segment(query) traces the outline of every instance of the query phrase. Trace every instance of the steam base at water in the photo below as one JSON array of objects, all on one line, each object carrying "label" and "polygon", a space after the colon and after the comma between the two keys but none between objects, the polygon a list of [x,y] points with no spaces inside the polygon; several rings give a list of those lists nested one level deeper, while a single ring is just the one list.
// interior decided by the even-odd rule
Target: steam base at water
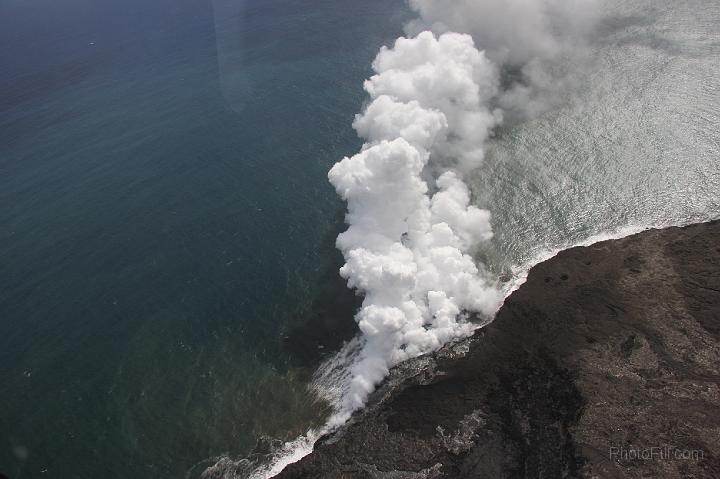
[{"label": "steam base at water", "polygon": [[348,205],[347,230],[336,239],[346,261],[339,273],[365,297],[357,318],[362,336],[362,347],[355,364],[350,367],[351,379],[337,421],[363,405],[366,399],[394,364],[436,349],[448,341],[467,334],[473,328],[465,321],[467,312],[491,315],[501,300],[497,290],[476,265],[470,253],[479,242],[491,238],[490,214],[470,204],[470,192],[461,177],[482,161],[484,144],[502,115],[488,106],[498,90],[496,67],[476,49],[470,36],[461,34],[421,32],[416,38],[398,38],[393,48],[383,48],[372,65],[376,73],[364,85],[373,101],[353,125],[366,140],[361,152],[336,164],[329,173],[330,181]]},{"label": "steam base at water", "polygon": [[[360,153],[336,163],[327,176],[339,195],[347,202],[347,230],[336,240],[346,262],[339,272],[365,299],[356,317],[362,336],[360,349],[350,369],[337,412],[329,424],[340,424],[356,410],[395,364],[437,349],[449,341],[468,335],[475,327],[466,320],[471,313],[489,317],[498,309],[502,296],[495,281],[472,257],[479,244],[492,238],[491,214],[473,205],[464,177],[483,162],[488,141],[503,118],[502,106],[510,109],[514,118],[533,116],[555,103],[558,85],[567,86],[565,81],[549,81],[548,69],[557,57],[582,51],[583,37],[596,17],[593,0],[410,0],[420,17],[407,26],[408,37],[399,38],[391,48],[383,46],[372,65],[375,73],[364,85],[371,100],[363,114],[357,116],[353,125],[365,142]],[[512,82],[500,75],[509,68],[520,72]]]}]

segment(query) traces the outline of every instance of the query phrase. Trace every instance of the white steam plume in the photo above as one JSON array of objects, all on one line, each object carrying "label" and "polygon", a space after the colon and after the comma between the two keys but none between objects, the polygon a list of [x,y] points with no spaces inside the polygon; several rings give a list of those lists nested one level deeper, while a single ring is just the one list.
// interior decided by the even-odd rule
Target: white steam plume
[{"label": "white steam plume", "polygon": [[[371,101],[363,114],[357,116],[353,126],[366,141],[361,152],[336,164],[329,173],[330,181],[348,205],[346,220],[350,228],[339,236],[336,244],[347,260],[340,274],[365,297],[357,318],[364,343],[350,370],[350,383],[346,386],[335,422],[340,423],[365,402],[368,395],[398,362],[437,349],[448,341],[468,334],[474,327],[466,321],[468,313],[493,314],[501,301],[501,294],[471,256],[478,242],[491,238],[490,213],[472,205],[469,190],[462,178],[483,161],[486,143],[494,128],[502,122],[501,106],[517,117],[528,117],[546,110],[568,86],[569,78],[558,78],[552,67],[584,44],[583,38],[595,20],[594,0],[409,0],[421,17],[407,25],[408,38],[399,38],[392,48],[383,47],[373,63],[374,75],[364,83]],[[511,81],[502,75],[514,70]]]},{"label": "white steam plume", "polygon": [[438,34],[450,31],[470,34],[478,46],[484,49],[491,60],[498,64],[510,64],[522,66],[536,59],[549,59],[566,52],[573,51],[585,43],[588,31],[592,29],[598,17],[598,9],[594,0],[409,0],[410,6],[419,13],[419,18],[409,23],[406,28],[408,34],[413,35],[425,30],[430,30]]},{"label": "white steam plume", "polygon": [[351,382],[341,404],[341,422],[366,399],[394,364],[436,349],[448,341],[469,333],[474,328],[464,320],[467,313],[493,314],[502,296],[484,276],[470,255],[478,242],[491,238],[490,213],[471,205],[470,193],[461,176],[482,162],[484,144],[502,115],[489,107],[498,93],[498,69],[478,50],[469,34],[445,33],[437,37],[432,32],[423,32],[413,38],[398,38],[393,48],[383,48],[372,65],[376,73],[364,85],[372,100],[364,114],[357,117],[354,126],[366,142],[361,152],[336,164],[329,173],[330,181],[348,205],[347,229],[336,241],[346,260],[340,274],[365,297],[357,318],[365,342],[351,370]]},{"label": "white steam plume", "polygon": [[[563,102],[579,82],[575,73],[583,68],[583,63],[589,58],[586,53],[587,41],[601,13],[597,0],[409,0],[410,6],[419,13],[419,18],[406,25],[407,34],[414,35],[427,29],[439,34],[450,31],[470,34],[478,46],[484,49],[488,57],[500,67],[513,73],[510,78],[505,78],[506,85],[496,101],[511,117],[522,119],[532,118]],[[566,70],[569,64],[573,64],[573,71]]]}]

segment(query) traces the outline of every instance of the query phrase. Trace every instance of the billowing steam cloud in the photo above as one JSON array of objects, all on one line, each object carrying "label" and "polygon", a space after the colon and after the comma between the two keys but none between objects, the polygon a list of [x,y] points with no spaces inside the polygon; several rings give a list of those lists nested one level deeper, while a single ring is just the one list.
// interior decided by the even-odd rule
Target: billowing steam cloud
[{"label": "billowing steam cloud", "polygon": [[[407,25],[406,30],[410,36],[426,30],[439,34],[449,31],[471,34],[477,46],[484,50],[488,58],[508,73],[504,79],[505,86],[496,101],[511,117],[522,119],[531,118],[546,111],[562,101],[577,84],[575,74],[582,66],[587,57],[585,49],[588,37],[599,17],[600,12],[596,0],[408,0],[411,6],[421,16]],[[574,71],[565,70],[571,63]]]},{"label": "billowing steam cloud", "polygon": [[427,30],[412,38],[399,38],[393,48],[383,48],[372,65],[376,73],[364,85],[372,100],[363,115],[357,117],[354,126],[367,142],[359,154],[342,160],[331,169],[328,178],[348,205],[348,230],[338,237],[337,244],[347,261],[341,270],[349,285],[364,293],[364,302],[357,318],[365,343],[351,371],[352,381],[342,409],[347,413],[362,405],[367,396],[397,362],[437,349],[446,342],[469,332],[473,328],[463,319],[466,312],[492,313],[501,299],[499,293],[483,276],[470,255],[477,243],[492,236],[489,213],[472,205],[469,190],[462,180],[462,174],[477,166],[483,160],[483,147],[493,127],[501,121],[500,112],[489,107],[498,92],[498,73],[496,67],[475,46],[469,34],[445,33],[437,37]]},{"label": "billowing steam cloud", "polygon": [[490,59],[495,63],[522,66],[538,59],[549,59],[575,50],[585,42],[585,37],[597,19],[598,11],[593,0],[408,0],[411,6],[421,16],[407,25],[406,30],[411,36],[428,29],[438,34],[450,31],[466,33],[471,35],[479,47],[484,49]]},{"label": "billowing steam cloud", "polygon": [[[462,177],[483,161],[486,142],[502,119],[501,106],[526,116],[541,112],[549,103],[545,101],[561,83],[544,69],[556,59],[581,44],[582,34],[595,17],[589,0],[409,0],[421,17],[407,26],[409,37],[398,39],[392,48],[383,47],[372,65],[375,73],[364,85],[372,101],[362,115],[358,115],[353,126],[366,141],[361,152],[336,164],[328,174],[331,182],[348,206],[346,220],[350,228],[338,237],[337,245],[346,258],[340,274],[365,297],[357,318],[364,343],[352,366],[337,421],[341,422],[363,402],[396,363],[433,350],[474,329],[466,320],[467,313],[493,314],[502,299],[499,292],[471,256],[478,242],[491,238],[490,213],[472,205],[470,192]],[[504,70],[520,71],[511,82],[503,81]]]}]

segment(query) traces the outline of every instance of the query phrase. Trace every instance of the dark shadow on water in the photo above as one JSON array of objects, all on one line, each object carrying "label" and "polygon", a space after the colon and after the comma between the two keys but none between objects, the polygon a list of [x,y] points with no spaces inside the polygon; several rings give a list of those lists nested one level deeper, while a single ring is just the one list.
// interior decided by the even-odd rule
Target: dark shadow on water
[{"label": "dark shadow on water", "polygon": [[362,302],[362,297],[347,287],[346,282],[339,274],[339,269],[344,263],[342,255],[335,247],[335,241],[338,234],[345,230],[344,212],[338,212],[334,225],[323,240],[321,248],[329,257],[316,289],[317,295],[291,318],[282,337],[282,347],[289,357],[290,366],[301,367],[314,367],[326,356],[335,352],[341,348],[343,343],[352,339],[358,330],[354,317]]}]

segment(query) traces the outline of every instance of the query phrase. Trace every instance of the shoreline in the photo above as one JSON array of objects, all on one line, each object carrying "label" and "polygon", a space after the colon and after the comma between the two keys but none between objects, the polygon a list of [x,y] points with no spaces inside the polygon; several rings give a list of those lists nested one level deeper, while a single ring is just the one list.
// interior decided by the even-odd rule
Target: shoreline
[{"label": "shoreline", "polygon": [[[317,441],[313,452],[275,477],[283,478],[324,477],[439,477],[535,477],[540,473],[556,477],[634,477],[650,472],[670,477],[693,471],[694,477],[717,477],[720,466],[715,449],[720,442],[719,371],[712,359],[720,359],[717,324],[720,308],[720,259],[720,237],[720,221],[687,226],[647,230],[630,236],[567,249],[530,269],[526,282],[507,297],[494,322],[476,332],[472,337],[399,366],[372,396],[367,407],[336,432]],[[630,458],[662,447],[697,456],[696,461],[666,460]],[[687,431],[679,435],[663,411],[669,408],[671,417]]]}]

